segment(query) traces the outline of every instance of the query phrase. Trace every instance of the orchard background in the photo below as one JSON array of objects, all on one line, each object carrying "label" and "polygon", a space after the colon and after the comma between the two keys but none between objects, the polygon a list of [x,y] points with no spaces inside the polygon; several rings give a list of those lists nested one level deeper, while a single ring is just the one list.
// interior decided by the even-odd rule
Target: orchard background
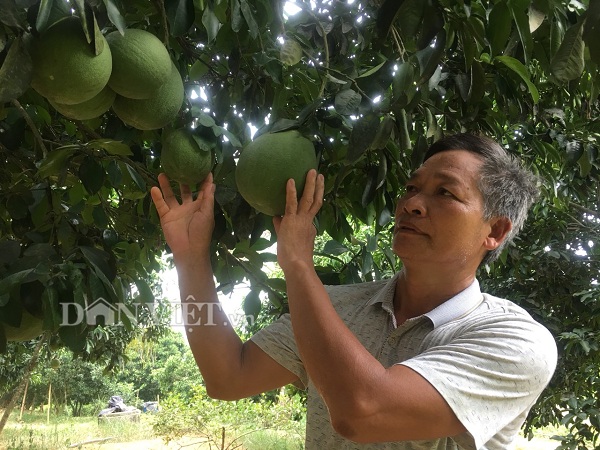
[{"label": "orchard background", "polygon": [[[286,309],[284,282],[268,268],[275,260],[271,219],[254,211],[237,193],[234,175],[236,159],[256,128],[259,132],[297,129],[314,142],[326,183],[325,203],[318,217],[317,273],[326,284],[349,283],[383,278],[399,268],[389,246],[394,203],[409,172],[420,163],[427,146],[443,134],[464,131],[484,132],[498,140],[543,178],[543,197],[533,210],[522,236],[492,265],[481,269],[478,277],[487,291],[516,300],[550,329],[558,341],[560,356],[557,373],[527,419],[526,433],[543,425],[563,423],[569,432],[562,437],[563,448],[584,448],[599,437],[600,350],[599,239],[600,170],[598,109],[600,48],[600,1],[518,0],[362,0],[324,0],[285,2],[278,0],[41,0],[0,0],[0,321],[19,324],[22,309],[13,302],[16,288],[24,297],[40,284],[45,336],[40,342],[9,343],[0,335],[0,392],[13,392],[31,359],[48,357],[58,348],[67,347],[74,357],[101,365],[108,373],[122,366],[126,347],[134,338],[155,339],[169,326],[159,282],[165,246],[149,193],[160,170],[161,134],[171,128],[189,127],[215,150],[216,203],[212,258],[219,291],[226,295],[243,282],[252,288],[245,302],[245,312],[258,318],[255,328]],[[143,131],[125,125],[111,110],[95,120],[68,120],[30,87],[32,63],[24,42],[27,34],[36,35],[71,13],[102,34],[129,28],[143,28],[162,40],[184,82],[186,96],[176,119],[163,129]],[[156,305],[166,319],[158,324],[147,313],[120,326],[60,326],[60,303],[77,302],[83,305],[101,297],[113,303]]]}]

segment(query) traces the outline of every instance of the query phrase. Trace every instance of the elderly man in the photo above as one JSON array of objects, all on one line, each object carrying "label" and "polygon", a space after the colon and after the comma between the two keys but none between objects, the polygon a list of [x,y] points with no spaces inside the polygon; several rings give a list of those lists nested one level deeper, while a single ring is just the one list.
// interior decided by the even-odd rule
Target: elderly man
[{"label": "elderly man", "polygon": [[[557,349],[551,334],[515,303],[481,292],[475,275],[481,263],[493,260],[523,225],[528,209],[537,196],[536,179],[495,142],[479,135],[461,134],[444,138],[431,146],[422,165],[413,173],[397,203],[392,249],[402,262],[402,270],[389,280],[348,286],[323,286],[313,267],[314,220],[322,204],[324,181],[314,170],[308,173],[303,195],[298,202],[293,180],[288,181],[286,213],[273,219],[278,240],[278,261],[285,274],[290,312],[243,343],[238,337],[219,309],[211,320],[218,325],[189,327],[187,337],[211,397],[236,400],[291,383],[302,383],[308,390],[306,449],[509,449],[527,415],[556,368]],[[213,218],[214,187],[211,177],[204,182],[195,201],[188,186],[181,186],[182,203],[176,200],[164,174],[159,179],[162,191],[155,187],[151,192],[177,268],[182,301],[218,302],[209,255]],[[208,307],[197,312],[208,315]]]}]

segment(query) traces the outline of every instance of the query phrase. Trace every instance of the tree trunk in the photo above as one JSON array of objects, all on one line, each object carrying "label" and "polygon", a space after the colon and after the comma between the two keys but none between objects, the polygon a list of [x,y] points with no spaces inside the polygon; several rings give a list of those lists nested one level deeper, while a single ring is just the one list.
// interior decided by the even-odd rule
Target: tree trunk
[{"label": "tree trunk", "polygon": [[25,385],[23,397],[20,410],[19,419],[20,421],[22,418],[22,417],[26,401],[26,399],[28,388],[28,384],[29,380],[27,378],[26,383],[26,385]]},{"label": "tree trunk", "polygon": [[30,378],[31,373],[36,365],[40,351],[45,340],[45,336],[42,336],[35,347],[29,363],[26,368],[22,378],[11,398],[8,403],[0,421],[0,434],[1,434],[15,405],[20,398],[23,391]]}]

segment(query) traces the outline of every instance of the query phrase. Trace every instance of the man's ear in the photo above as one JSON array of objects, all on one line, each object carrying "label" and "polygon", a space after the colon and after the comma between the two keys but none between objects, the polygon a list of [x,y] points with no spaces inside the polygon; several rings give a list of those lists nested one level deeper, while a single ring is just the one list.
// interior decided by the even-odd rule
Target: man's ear
[{"label": "man's ear", "polygon": [[491,220],[490,224],[491,228],[490,232],[486,238],[484,242],[484,247],[489,251],[496,249],[506,238],[508,234],[512,229],[512,222],[506,217],[498,217]]}]

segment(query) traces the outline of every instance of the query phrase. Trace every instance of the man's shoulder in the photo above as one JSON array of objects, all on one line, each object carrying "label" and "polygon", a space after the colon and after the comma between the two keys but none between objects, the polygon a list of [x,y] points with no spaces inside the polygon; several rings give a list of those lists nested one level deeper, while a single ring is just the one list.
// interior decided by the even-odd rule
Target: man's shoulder
[{"label": "man's shoulder", "polygon": [[381,292],[390,282],[389,278],[380,280],[365,282],[351,284],[333,285],[325,285],[325,288],[333,304],[345,304],[349,303],[354,304],[360,304],[365,303]]},{"label": "man's shoulder", "polygon": [[484,293],[483,296],[483,301],[480,305],[467,320],[467,326],[484,329],[490,331],[502,329],[506,331],[510,329],[510,336],[506,336],[509,340],[513,337],[534,336],[533,341],[547,345],[554,344],[555,340],[551,333],[543,324],[538,321],[524,308],[512,301],[507,299]]}]

